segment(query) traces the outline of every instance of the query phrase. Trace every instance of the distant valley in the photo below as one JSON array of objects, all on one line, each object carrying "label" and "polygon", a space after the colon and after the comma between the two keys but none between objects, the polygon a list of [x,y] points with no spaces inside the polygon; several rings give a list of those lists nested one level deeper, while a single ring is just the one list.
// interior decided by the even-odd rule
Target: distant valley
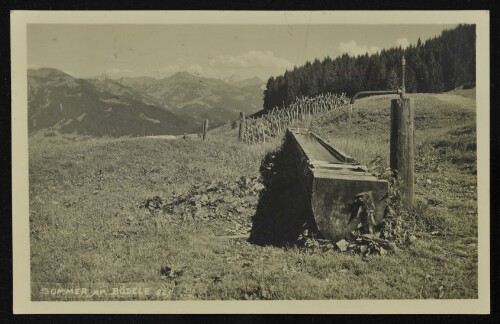
[{"label": "distant valley", "polygon": [[142,77],[136,78],[122,78],[117,80],[122,84],[130,87],[154,99],[161,105],[178,114],[188,116],[200,121],[208,119],[217,124],[221,124],[227,121],[238,117],[240,111],[247,113],[252,113],[262,109],[264,81],[257,78],[248,79],[229,83],[219,79],[199,77],[185,72],[179,72],[169,77],[162,79],[146,78]]},{"label": "distant valley", "polygon": [[225,81],[217,79],[200,77],[182,71],[166,78],[158,79],[147,77],[139,77],[112,79],[104,75],[86,79],[75,78],[59,70],[50,68],[28,69],[28,115],[30,132],[49,128],[58,130],[63,133],[74,133],[98,136],[131,136],[176,134],[200,132],[202,121],[208,118],[211,128],[237,118],[240,111],[250,114],[262,109],[264,82],[257,78],[242,80],[234,79]]}]

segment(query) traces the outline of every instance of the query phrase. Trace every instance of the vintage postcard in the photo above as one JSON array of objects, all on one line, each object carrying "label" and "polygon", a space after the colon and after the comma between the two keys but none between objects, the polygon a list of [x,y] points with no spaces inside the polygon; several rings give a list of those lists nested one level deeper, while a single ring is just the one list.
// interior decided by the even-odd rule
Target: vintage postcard
[{"label": "vintage postcard", "polygon": [[280,313],[303,314],[410,313],[489,314],[489,13],[485,11],[296,11],[292,12],[198,11],[147,12],[12,11],[11,15],[12,99],[14,313]]}]

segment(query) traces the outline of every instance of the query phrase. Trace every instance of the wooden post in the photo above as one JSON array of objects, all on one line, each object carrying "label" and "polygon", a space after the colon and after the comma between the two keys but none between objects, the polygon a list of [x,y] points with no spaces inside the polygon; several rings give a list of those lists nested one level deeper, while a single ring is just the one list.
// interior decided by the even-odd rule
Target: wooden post
[{"label": "wooden post", "polygon": [[265,144],[265,127],[263,123],[262,122],[262,118],[260,122],[260,123],[262,134],[263,141]]},{"label": "wooden post", "polygon": [[207,118],[204,122],[203,127],[203,140],[207,139],[206,138],[207,133],[208,129],[208,120]]},{"label": "wooden post", "polygon": [[411,98],[403,98],[401,99],[395,99],[391,101],[391,127],[390,150],[390,168],[397,171],[397,179],[402,182],[403,188],[404,201],[412,206],[414,199],[414,100]]},{"label": "wooden post", "polygon": [[255,144],[257,139],[256,132],[256,123],[254,118],[252,121],[252,144]]},{"label": "wooden post", "polygon": [[244,112],[240,112],[240,116],[239,131],[239,138],[238,136],[239,141],[242,141],[243,137],[244,128],[245,118],[245,114]]}]

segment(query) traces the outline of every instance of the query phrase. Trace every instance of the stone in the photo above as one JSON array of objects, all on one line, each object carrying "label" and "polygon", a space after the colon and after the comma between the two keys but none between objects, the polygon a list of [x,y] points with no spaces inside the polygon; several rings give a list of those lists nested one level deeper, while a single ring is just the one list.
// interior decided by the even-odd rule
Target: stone
[{"label": "stone", "polygon": [[336,246],[338,247],[341,252],[343,252],[347,251],[348,247],[349,247],[349,243],[344,239],[342,239],[337,242],[336,241]]}]

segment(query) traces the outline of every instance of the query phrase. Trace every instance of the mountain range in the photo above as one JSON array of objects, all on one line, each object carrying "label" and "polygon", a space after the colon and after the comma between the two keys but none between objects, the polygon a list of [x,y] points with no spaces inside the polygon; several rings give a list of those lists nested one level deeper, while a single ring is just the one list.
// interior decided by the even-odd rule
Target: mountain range
[{"label": "mountain range", "polygon": [[265,82],[257,78],[248,79],[229,83],[219,79],[196,76],[185,72],[178,72],[171,76],[163,79],[146,78],[142,77],[136,78],[121,78],[117,80],[122,84],[131,87],[148,96],[155,99],[157,103],[180,115],[192,117],[200,121],[208,118],[213,124],[220,124],[238,117],[240,110],[248,114],[262,109],[263,86]]},{"label": "mountain range", "polygon": [[28,115],[30,132],[47,128],[57,129],[64,133],[75,133],[99,136],[118,136],[129,135],[133,136],[192,133],[200,131],[203,120],[208,119],[212,128],[237,118],[240,111],[250,114],[262,109],[264,82],[257,78],[227,81],[196,76],[185,72],[179,72],[167,78],[157,79],[150,77],[135,77],[112,79],[105,75],[85,79],[75,78],[59,70],[51,68],[28,69]]}]

